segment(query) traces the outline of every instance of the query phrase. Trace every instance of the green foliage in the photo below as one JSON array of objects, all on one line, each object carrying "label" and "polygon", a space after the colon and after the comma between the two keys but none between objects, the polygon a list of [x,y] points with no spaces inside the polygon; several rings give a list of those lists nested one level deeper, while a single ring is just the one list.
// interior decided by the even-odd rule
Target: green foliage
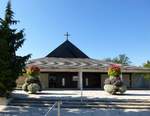
[{"label": "green foliage", "polygon": [[22,91],[23,90],[27,92],[28,90],[28,86],[29,84],[28,83],[24,83],[22,87]]},{"label": "green foliage", "polygon": [[131,62],[129,58],[129,56],[128,58],[125,54],[121,54],[116,57],[112,59],[110,58],[103,59],[106,61],[120,64],[125,65],[130,65],[131,63]]},{"label": "green foliage", "polygon": [[114,94],[118,94],[118,93],[122,94],[126,91],[126,87],[124,83],[123,82],[120,77],[121,71],[121,70],[120,66],[119,66],[115,64],[114,64],[110,66],[108,70],[108,74],[110,78],[107,78],[104,83],[105,83],[104,88],[105,91],[113,95]]},{"label": "green foliage", "polygon": [[120,66],[113,64],[115,65],[111,65],[108,70],[108,75],[111,77],[109,78],[114,77],[119,77],[121,73],[121,69]]},{"label": "green foliage", "polygon": [[116,56],[113,60],[115,60],[113,61],[119,64],[127,65],[131,64],[131,62],[128,57],[124,54],[120,54],[117,58]]},{"label": "green foliage", "polygon": [[128,88],[124,85],[121,85],[123,86],[119,87],[119,91],[122,95],[127,89]]},{"label": "green foliage", "polygon": [[[42,88],[41,85],[40,81],[38,77],[28,76],[30,77],[26,78],[25,82],[22,87],[22,91],[23,90],[27,92],[29,91],[30,93],[34,93],[34,95],[37,91],[41,91]],[[35,91],[35,85],[33,84],[37,84],[38,86],[38,90]],[[31,85],[32,85],[32,86],[31,87]],[[33,88],[33,86],[34,86],[34,87]]]},{"label": "green foliage", "polygon": [[144,79],[146,80],[150,80],[150,73],[146,73],[145,75],[144,73]]},{"label": "green foliage", "polygon": [[123,94],[127,89],[125,85],[119,86],[121,87],[114,86],[116,85],[107,84],[105,85],[104,86],[104,90],[110,94],[113,94],[111,95],[116,94],[118,93]]},{"label": "green foliage", "polygon": [[[147,62],[143,64],[143,67],[148,68],[150,68],[150,61],[148,60]],[[150,73],[146,73],[145,75],[144,73],[144,77],[146,80],[150,80]]]},{"label": "green foliage", "polygon": [[37,77],[30,76],[26,79],[26,83],[30,84],[33,83],[40,83],[39,78]]},{"label": "green foliage", "polygon": [[107,84],[108,85],[104,85],[104,90],[109,93],[111,94],[115,94],[116,86]]},{"label": "green foliage", "polygon": [[[25,83],[23,84],[22,89],[23,90],[27,92],[30,91],[30,93],[33,93],[31,89],[33,89],[30,87],[31,89],[28,89],[28,86],[32,85],[32,84],[37,84],[39,88],[38,89],[37,91],[41,91],[42,87],[41,87],[41,84],[39,79],[39,77],[33,77],[33,76],[30,76],[26,78]],[[35,91],[34,93],[36,93]],[[34,88],[33,88],[34,89]],[[31,91],[30,90],[31,90]],[[34,91],[34,90],[33,91]]]},{"label": "green foliage", "polygon": [[5,93],[6,90],[4,84],[0,82],[0,96],[5,96],[6,92]]},{"label": "green foliage", "polygon": [[38,90],[39,92],[40,88],[38,84],[34,83],[30,84],[28,87],[28,91],[33,94],[35,94]]},{"label": "green foliage", "polygon": [[40,68],[37,66],[33,65],[27,68],[27,72],[26,72],[28,76],[32,76],[35,77],[39,76],[40,72]]},{"label": "green foliage", "polygon": [[143,66],[146,68],[150,68],[150,62],[149,59],[146,63],[145,62]]},{"label": "green foliage", "polygon": [[26,77],[25,83],[22,87],[23,90],[27,92],[34,93],[34,95],[37,91],[41,91],[42,89],[42,87],[39,79],[40,69],[39,67],[33,65],[33,66],[28,67],[27,70],[26,75],[27,73],[27,79]]},{"label": "green foliage", "polygon": [[22,71],[25,66],[26,61],[29,59],[30,55],[22,56],[20,56],[16,55],[16,51],[22,46],[25,40],[24,37],[24,30],[16,31],[18,30],[11,27],[18,23],[18,21],[16,20],[14,20],[14,14],[11,8],[11,4],[9,0],[5,11],[5,15],[4,19],[1,19],[0,17],[0,83],[3,83],[5,90],[5,91],[3,94],[0,90],[0,95],[8,93],[12,91],[15,86],[16,88],[16,84],[15,82],[19,75],[20,76],[22,73]]}]

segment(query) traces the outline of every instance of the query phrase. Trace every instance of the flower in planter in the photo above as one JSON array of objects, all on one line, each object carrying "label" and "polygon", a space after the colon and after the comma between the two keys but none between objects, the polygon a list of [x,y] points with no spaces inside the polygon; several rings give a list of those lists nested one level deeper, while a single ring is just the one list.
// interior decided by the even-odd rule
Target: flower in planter
[{"label": "flower in planter", "polygon": [[40,72],[40,68],[34,65],[31,66],[27,68],[27,72],[26,73],[28,78],[26,78],[24,85],[22,87],[23,90],[27,92],[35,94],[37,91],[41,91],[42,90],[42,86],[40,81],[39,78]]},{"label": "flower in planter", "polygon": [[111,94],[119,94],[117,93],[123,94],[126,90],[126,86],[123,81],[123,79],[122,81],[120,77],[121,71],[121,70],[120,66],[119,66],[115,64],[114,64],[110,66],[108,70],[108,74],[110,78],[107,78],[104,83],[105,83],[104,88],[105,91]]},{"label": "flower in planter", "polygon": [[27,68],[27,75],[32,76],[38,76],[40,73],[40,68],[34,65],[33,65]]},{"label": "flower in planter", "polygon": [[121,69],[120,66],[119,66],[115,64],[114,64],[110,66],[108,70],[108,75],[111,77],[109,78],[114,77],[119,77],[121,73]]}]

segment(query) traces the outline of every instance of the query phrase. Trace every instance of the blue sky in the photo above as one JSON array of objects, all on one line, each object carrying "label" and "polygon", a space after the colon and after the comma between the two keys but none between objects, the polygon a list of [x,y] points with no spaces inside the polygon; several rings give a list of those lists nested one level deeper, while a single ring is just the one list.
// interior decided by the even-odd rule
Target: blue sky
[{"label": "blue sky", "polygon": [[[142,65],[146,60],[150,60],[150,0],[12,0],[12,7],[15,14],[15,18],[21,21],[17,26],[20,29],[24,28],[26,36],[25,35],[26,40],[23,47],[18,52],[18,54],[23,55],[30,53],[32,53],[32,58],[37,58],[46,56],[46,55],[63,42],[65,42],[64,33],[68,31],[71,35],[69,40],[72,42],[84,52],[92,58],[101,59],[108,57],[112,58],[120,54],[126,54],[131,60],[133,65]],[[7,4],[7,0],[0,0],[0,17],[4,17],[4,10]]]}]

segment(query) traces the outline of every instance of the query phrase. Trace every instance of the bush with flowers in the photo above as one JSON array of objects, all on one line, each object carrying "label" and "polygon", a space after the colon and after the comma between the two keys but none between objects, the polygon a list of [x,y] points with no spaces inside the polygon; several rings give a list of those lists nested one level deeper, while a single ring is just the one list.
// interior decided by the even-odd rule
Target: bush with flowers
[{"label": "bush with flowers", "polygon": [[22,89],[27,92],[32,93],[36,93],[37,91],[41,91],[42,89],[41,84],[39,79],[40,69],[39,67],[33,65],[33,66],[28,67],[27,70],[26,75],[27,73],[27,77],[24,84],[23,83]]},{"label": "bush with flowers", "polygon": [[119,77],[121,73],[121,68],[117,65],[111,65],[108,70],[108,75],[111,77]]},{"label": "bush with flowers", "polygon": [[121,70],[120,66],[119,66],[115,64],[111,65],[108,69],[108,72],[109,78],[105,80],[104,84],[105,82],[104,89],[105,91],[111,94],[118,94],[118,93],[122,94],[126,91],[126,87],[122,79],[120,78]]},{"label": "bush with flowers", "polygon": [[39,75],[40,73],[40,68],[36,66],[33,65],[33,66],[28,67],[27,70],[27,75],[35,77]]}]

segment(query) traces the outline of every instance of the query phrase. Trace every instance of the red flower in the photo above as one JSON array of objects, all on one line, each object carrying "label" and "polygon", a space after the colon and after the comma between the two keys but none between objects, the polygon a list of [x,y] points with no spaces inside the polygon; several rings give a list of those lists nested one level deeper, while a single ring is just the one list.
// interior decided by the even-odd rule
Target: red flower
[{"label": "red flower", "polygon": [[112,77],[119,77],[120,73],[121,75],[121,70],[120,66],[116,64],[112,64],[109,68],[108,71],[108,75]]},{"label": "red flower", "polygon": [[40,68],[37,66],[33,65],[29,67],[28,66],[27,73],[28,75],[35,76],[39,74],[40,72]]}]

